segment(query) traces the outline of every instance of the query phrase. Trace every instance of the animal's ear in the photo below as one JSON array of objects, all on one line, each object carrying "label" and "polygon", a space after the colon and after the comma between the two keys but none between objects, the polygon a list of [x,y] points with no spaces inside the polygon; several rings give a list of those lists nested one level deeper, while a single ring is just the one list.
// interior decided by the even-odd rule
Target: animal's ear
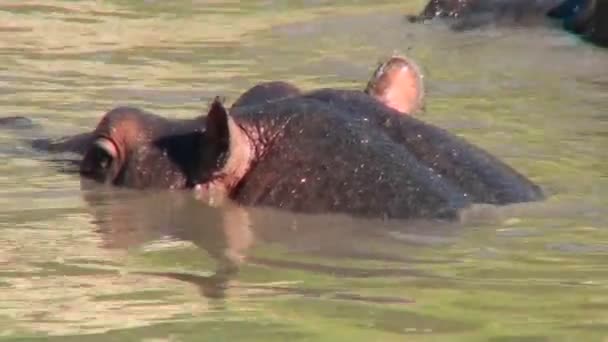
[{"label": "animal's ear", "polygon": [[[249,139],[244,131],[235,121],[230,115],[217,96],[212,103],[206,118],[206,128],[204,134],[205,140],[201,147],[202,155],[201,172],[204,173],[210,171],[216,176],[220,176],[223,181],[222,186],[230,190],[243,177],[251,162],[253,147]],[[203,181],[207,177],[200,177]]]},{"label": "animal's ear", "polygon": [[211,156],[213,163],[221,168],[221,171],[228,174],[236,172],[231,169],[240,169],[242,164],[248,164],[251,150],[250,142],[243,130],[229,114],[217,96],[210,107],[206,120],[206,126],[205,135],[207,144],[203,145],[207,154]]},{"label": "animal's ear", "polygon": [[365,92],[391,108],[406,114],[412,114],[423,109],[425,93],[423,76],[418,66],[408,58],[400,56],[394,56],[382,63],[377,67],[367,85]]},{"label": "animal's ear", "polygon": [[206,118],[206,136],[213,144],[218,144],[222,147],[228,148],[230,140],[230,128],[232,119],[230,117],[226,109],[219,98],[217,96],[212,103]]}]

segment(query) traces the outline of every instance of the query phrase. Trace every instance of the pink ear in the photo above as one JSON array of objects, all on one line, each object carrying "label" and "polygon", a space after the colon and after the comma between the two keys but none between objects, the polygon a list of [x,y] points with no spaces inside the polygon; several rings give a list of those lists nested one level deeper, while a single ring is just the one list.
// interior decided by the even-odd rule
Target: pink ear
[{"label": "pink ear", "polygon": [[376,69],[367,85],[365,92],[392,108],[403,113],[412,114],[422,109],[424,102],[424,88],[423,77],[417,65],[412,61],[400,56],[394,56],[382,64]]}]

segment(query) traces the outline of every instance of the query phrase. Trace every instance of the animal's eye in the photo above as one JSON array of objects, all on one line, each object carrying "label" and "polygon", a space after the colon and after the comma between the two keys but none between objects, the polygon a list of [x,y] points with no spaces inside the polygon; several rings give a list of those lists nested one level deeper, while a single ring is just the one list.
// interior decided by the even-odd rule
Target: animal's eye
[{"label": "animal's eye", "polygon": [[104,150],[99,148],[95,148],[95,155],[94,159],[98,167],[103,170],[107,170],[110,166],[113,160],[113,158]]},{"label": "animal's eye", "polygon": [[81,173],[86,176],[97,180],[101,182],[111,181],[114,175],[108,174],[112,168],[112,165],[117,156],[117,150],[115,144],[110,140],[106,138],[98,138],[93,144],[85,156],[81,165]]},{"label": "animal's eye", "polygon": [[101,138],[97,139],[94,143],[93,149],[94,159],[98,167],[105,170],[105,169],[109,168],[112,162],[117,156],[117,150],[116,146],[113,141],[107,138]]}]

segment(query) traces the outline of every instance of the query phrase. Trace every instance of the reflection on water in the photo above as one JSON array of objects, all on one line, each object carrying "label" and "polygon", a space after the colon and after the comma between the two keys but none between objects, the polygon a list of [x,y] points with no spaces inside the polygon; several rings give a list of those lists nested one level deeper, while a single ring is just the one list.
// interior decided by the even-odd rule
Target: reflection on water
[{"label": "reflection on water", "polygon": [[[352,341],[453,340],[552,340],[602,341],[608,333],[607,219],[608,191],[606,87],[608,80],[608,51],[580,43],[577,38],[550,28],[517,29],[493,28],[456,35],[439,26],[410,25],[401,14],[420,9],[424,1],[382,1],[371,4],[360,1],[252,1],[245,4],[232,1],[30,1],[0,3],[0,116],[23,115],[34,117],[36,127],[0,131],[0,256],[0,336],[70,340],[191,340],[295,340]],[[492,151],[540,184],[552,196],[545,202],[498,208],[480,205],[467,212],[463,223],[369,221],[340,216],[295,215],[265,208],[205,207],[186,192],[140,192],[94,187],[83,191],[73,172],[72,155],[48,156],[31,150],[23,140],[76,132],[92,127],[105,110],[126,102],[172,117],[196,116],[216,94],[233,100],[246,88],[262,80],[290,80],[303,88],[334,87],[361,89],[376,61],[396,51],[407,52],[423,67],[429,92],[424,119],[449,129]]]},{"label": "reflection on water", "polygon": [[[243,263],[262,267],[295,270],[352,278],[417,276],[422,272],[402,268],[377,268],[320,264],[316,262],[267,258],[253,254],[256,245],[277,244],[285,253],[304,256],[359,259],[370,261],[408,261],[397,255],[366,248],[357,244],[357,241],[386,246],[398,242],[388,236],[389,224],[381,222],[359,222],[346,217],[292,215],[267,209],[254,209],[229,205],[219,209],[208,207],[192,197],[190,193],[174,192],[143,193],[127,191],[109,191],[96,187],[84,193],[85,199],[93,211],[94,221],[101,236],[103,247],[128,249],[162,241],[163,245],[171,241],[187,241],[202,250],[214,260],[216,264],[211,276],[205,277],[170,272],[160,273],[146,272],[151,275],[160,275],[191,282],[200,286],[202,295],[213,298],[226,297],[224,291],[231,279],[236,278]],[[317,295],[328,291],[308,289],[301,294]],[[385,228],[375,232],[369,232],[368,226],[374,223]],[[362,296],[343,294],[334,294],[346,298],[351,296],[360,300],[367,300]],[[370,301],[384,301],[380,298],[371,297]]]}]

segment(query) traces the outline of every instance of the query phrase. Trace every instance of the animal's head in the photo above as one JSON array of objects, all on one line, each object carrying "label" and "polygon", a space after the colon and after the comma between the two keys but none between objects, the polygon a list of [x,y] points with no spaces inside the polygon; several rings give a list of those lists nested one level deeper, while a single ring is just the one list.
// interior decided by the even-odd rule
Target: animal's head
[{"label": "animal's head", "polygon": [[189,121],[185,129],[183,122],[174,122],[131,108],[118,108],[105,115],[95,130],[95,137],[85,154],[80,167],[82,176],[104,183],[135,188],[157,187],[178,188],[221,184],[227,189],[234,187],[244,175],[249,166],[252,152],[249,140],[242,128],[238,126],[217,97],[211,105],[206,117]]}]

